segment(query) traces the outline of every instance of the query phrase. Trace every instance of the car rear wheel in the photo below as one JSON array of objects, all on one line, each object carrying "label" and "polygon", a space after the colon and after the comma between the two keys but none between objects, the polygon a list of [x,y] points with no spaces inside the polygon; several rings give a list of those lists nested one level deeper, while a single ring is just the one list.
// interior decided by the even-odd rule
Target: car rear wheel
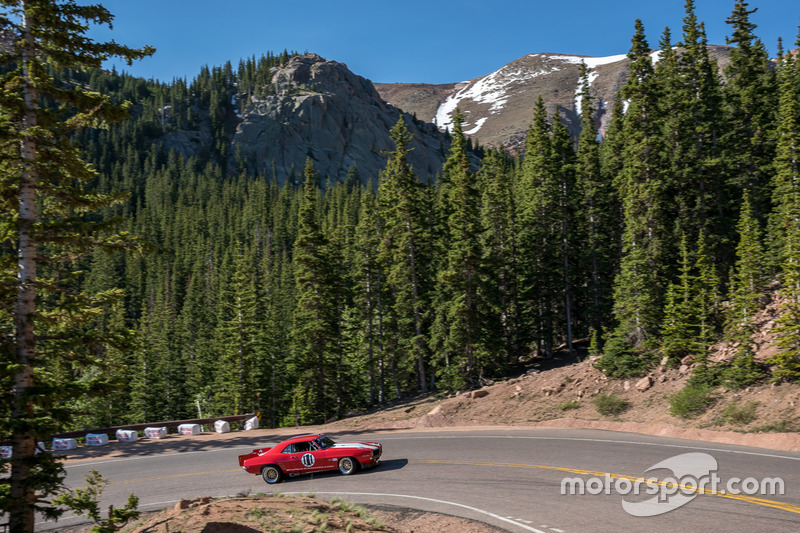
[{"label": "car rear wheel", "polygon": [[348,475],[352,474],[358,470],[358,464],[357,460],[351,457],[344,457],[339,460],[338,465],[339,471],[344,475]]},{"label": "car rear wheel", "polygon": [[262,470],[262,478],[269,484],[274,484],[279,482],[282,478],[282,473],[279,467],[272,465],[266,465]]}]

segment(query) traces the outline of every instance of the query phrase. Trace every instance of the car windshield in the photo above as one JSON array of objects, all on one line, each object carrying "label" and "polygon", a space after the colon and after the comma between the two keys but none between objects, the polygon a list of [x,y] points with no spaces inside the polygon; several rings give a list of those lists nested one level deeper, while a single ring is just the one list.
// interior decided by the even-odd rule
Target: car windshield
[{"label": "car windshield", "polygon": [[333,446],[336,443],[332,439],[326,436],[322,436],[315,439],[314,442],[320,449],[325,449]]}]

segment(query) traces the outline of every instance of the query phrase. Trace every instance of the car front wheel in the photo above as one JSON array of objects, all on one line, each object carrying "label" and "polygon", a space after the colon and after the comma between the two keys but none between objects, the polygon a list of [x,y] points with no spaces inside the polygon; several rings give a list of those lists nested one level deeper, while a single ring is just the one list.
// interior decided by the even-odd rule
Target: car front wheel
[{"label": "car front wheel", "polygon": [[282,477],[282,473],[279,467],[272,465],[266,465],[262,470],[262,476],[265,481],[269,484],[274,484],[279,482]]},{"label": "car front wheel", "polygon": [[338,465],[339,471],[344,475],[349,475],[355,472],[358,468],[358,462],[354,458],[350,457],[344,457],[339,460]]}]

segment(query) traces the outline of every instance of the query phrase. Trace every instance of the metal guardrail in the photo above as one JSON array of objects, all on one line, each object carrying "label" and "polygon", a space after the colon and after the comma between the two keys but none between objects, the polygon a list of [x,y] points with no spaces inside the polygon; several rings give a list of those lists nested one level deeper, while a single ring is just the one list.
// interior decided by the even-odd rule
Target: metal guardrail
[{"label": "metal guardrail", "polygon": [[[194,419],[174,421],[167,421],[125,425],[68,432],[50,435],[50,438],[75,438],[84,437],[88,434],[106,434],[115,439],[117,430],[129,430],[142,431],[146,428],[151,427],[165,427],[169,429],[174,429],[183,424],[191,424],[208,425],[220,420],[230,422],[241,422],[258,415],[251,413],[250,414]],[[0,444],[8,442],[4,440]],[[3,524],[0,524],[1,529]]]},{"label": "metal guardrail", "polygon": [[251,418],[257,415],[251,414],[229,416],[175,421],[168,421],[110,427],[69,432],[51,435],[52,438],[70,438],[85,437],[86,434],[106,434],[110,436],[115,436],[117,430],[129,430],[142,431],[148,427],[165,427],[169,429],[174,429],[183,424],[194,424],[205,425],[212,424],[216,421],[221,420],[229,422],[240,422]]}]

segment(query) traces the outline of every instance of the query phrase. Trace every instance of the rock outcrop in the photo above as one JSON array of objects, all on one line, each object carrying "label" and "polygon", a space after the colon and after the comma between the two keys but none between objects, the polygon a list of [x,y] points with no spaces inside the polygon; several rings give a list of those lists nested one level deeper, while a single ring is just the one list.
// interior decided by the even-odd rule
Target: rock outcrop
[{"label": "rock outcrop", "polygon": [[280,183],[290,180],[301,181],[304,163],[307,157],[311,158],[319,175],[332,181],[345,180],[351,169],[356,168],[362,182],[375,181],[387,162],[386,152],[395,149],[389,133],[402,114],[414,139],[408,157],[419,179],[425,181],[433,178],[440,170],[449,148],[449,139],[432,125],[417,120],[382,100],[370,81],[351,73],[344,64],[326,60],[315,54],[292,57],[284,66],[272,69],[272,86],[267,96],[251,100],[243,109],[232,139],[234,150],[255,170],[268,176],[275,175]]}]

